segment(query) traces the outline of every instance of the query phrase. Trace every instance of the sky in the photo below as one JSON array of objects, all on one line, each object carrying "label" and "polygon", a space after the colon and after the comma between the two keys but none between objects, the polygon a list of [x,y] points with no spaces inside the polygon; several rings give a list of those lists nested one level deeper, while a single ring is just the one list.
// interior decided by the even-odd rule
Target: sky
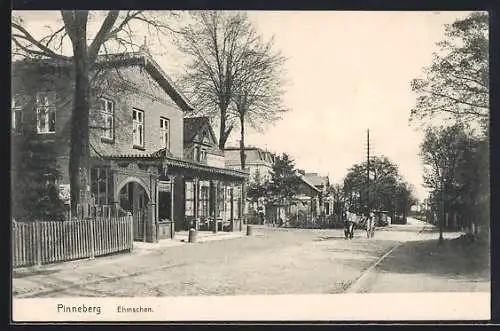
[{"label": "sky", "polygon": [[[288,83],[283,105],[291,110],[283,115],[282,119],[261,133],[247,128],[246,144],[261,147],[277,153],[287,153],[293,157],[297,168],[329,176],[331,182],[340,184],[351,166],[366,159],[366,135],[369,128],[371,156],[386,156],[397,165],[402,176],[414,186],[416,197],[423,201],[427,194],[422,184],[423,165],[418,155],[423,135],[417,128],[409,125],[409,112],[417,100],[410,88],[410,81],[420,75],[423,68],[431,63],[433,52],[437,50],[436,43],[444,39],[444,25],[466,16],[469,12],[446,11],[442,12],[325,11],[253,11],[248,13],[259,32],[268,39],[274,36],[276,46],[288,59],[286,65]],[[32,12],[23,14],[27,28],[40,32],[44,25],[54,25],[59,12]],[[165,71],[175,77],[181,67],[178,53],[172,48],[155,58]],[[229,140],[228,145],[236,145],[238,135],[236,130]]]}]

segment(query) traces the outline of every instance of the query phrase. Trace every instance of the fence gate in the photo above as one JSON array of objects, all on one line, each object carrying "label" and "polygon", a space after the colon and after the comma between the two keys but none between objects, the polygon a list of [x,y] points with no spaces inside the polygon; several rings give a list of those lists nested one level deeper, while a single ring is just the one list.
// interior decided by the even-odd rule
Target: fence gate
[{"label": "fence gate", "polygon": [[149,233],[148,232],[147,225],[147,218],[148,216],[147,209],[143,208],[145,209],[137,209],[133,211],[134,236],[134,241],[145,241],[146,237],[145,234]]}]

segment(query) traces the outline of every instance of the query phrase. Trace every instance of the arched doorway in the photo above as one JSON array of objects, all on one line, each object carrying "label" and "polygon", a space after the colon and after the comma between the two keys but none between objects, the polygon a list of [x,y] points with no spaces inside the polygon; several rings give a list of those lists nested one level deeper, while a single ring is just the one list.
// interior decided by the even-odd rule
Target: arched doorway
[{"label": "arched doorway", "polygon": [[150,200],[147,192],[143,185],[135,181],[127,181],[121,188],[118,195],[119,206],[124,210],[132,213],[134,221],[134,227],[133,232],[134,236],[134,240],[145,240],[145,234],[150,230],[147,230],[148,216],[149,216],[148,209],[150,204]]},{"label": "arched doorway", "polygon": [[143,186],[137,182],[133,181],[129,181],[120,189],[119,194],[119,203],[121,208],[127,211],[134,213],[134,211],[143,210],[149,206],[149,198],[147,192]]}]

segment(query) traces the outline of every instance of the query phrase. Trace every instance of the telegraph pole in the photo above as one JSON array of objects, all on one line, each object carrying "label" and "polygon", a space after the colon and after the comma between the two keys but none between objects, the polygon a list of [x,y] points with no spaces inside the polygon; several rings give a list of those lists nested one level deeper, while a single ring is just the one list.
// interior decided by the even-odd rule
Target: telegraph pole
[{"label": "telegraph pole", "polygon": [[367,169],[366,173],[367,187],[367,196],[366,200],[367,204],[367,213],[369,213],[370,209],[370,142],[369,129],[367,129]]}]

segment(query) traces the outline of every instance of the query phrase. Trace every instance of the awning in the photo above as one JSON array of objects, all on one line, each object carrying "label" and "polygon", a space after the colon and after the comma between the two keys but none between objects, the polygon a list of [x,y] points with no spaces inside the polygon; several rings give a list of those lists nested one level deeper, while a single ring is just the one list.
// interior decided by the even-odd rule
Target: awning
[{"label": "awning", "polygon": [[174,157],[164,149],[150,154],[131,154],[109,155],[102,156],[103,159],[122,161],[158,161],[158,164],[165,168],[171,167],[192,170],[210,174],[217,174],[243,180],[249,177],[248,172],[225,168],[210,166],[198,163],[191,160],[182,159]]}]

